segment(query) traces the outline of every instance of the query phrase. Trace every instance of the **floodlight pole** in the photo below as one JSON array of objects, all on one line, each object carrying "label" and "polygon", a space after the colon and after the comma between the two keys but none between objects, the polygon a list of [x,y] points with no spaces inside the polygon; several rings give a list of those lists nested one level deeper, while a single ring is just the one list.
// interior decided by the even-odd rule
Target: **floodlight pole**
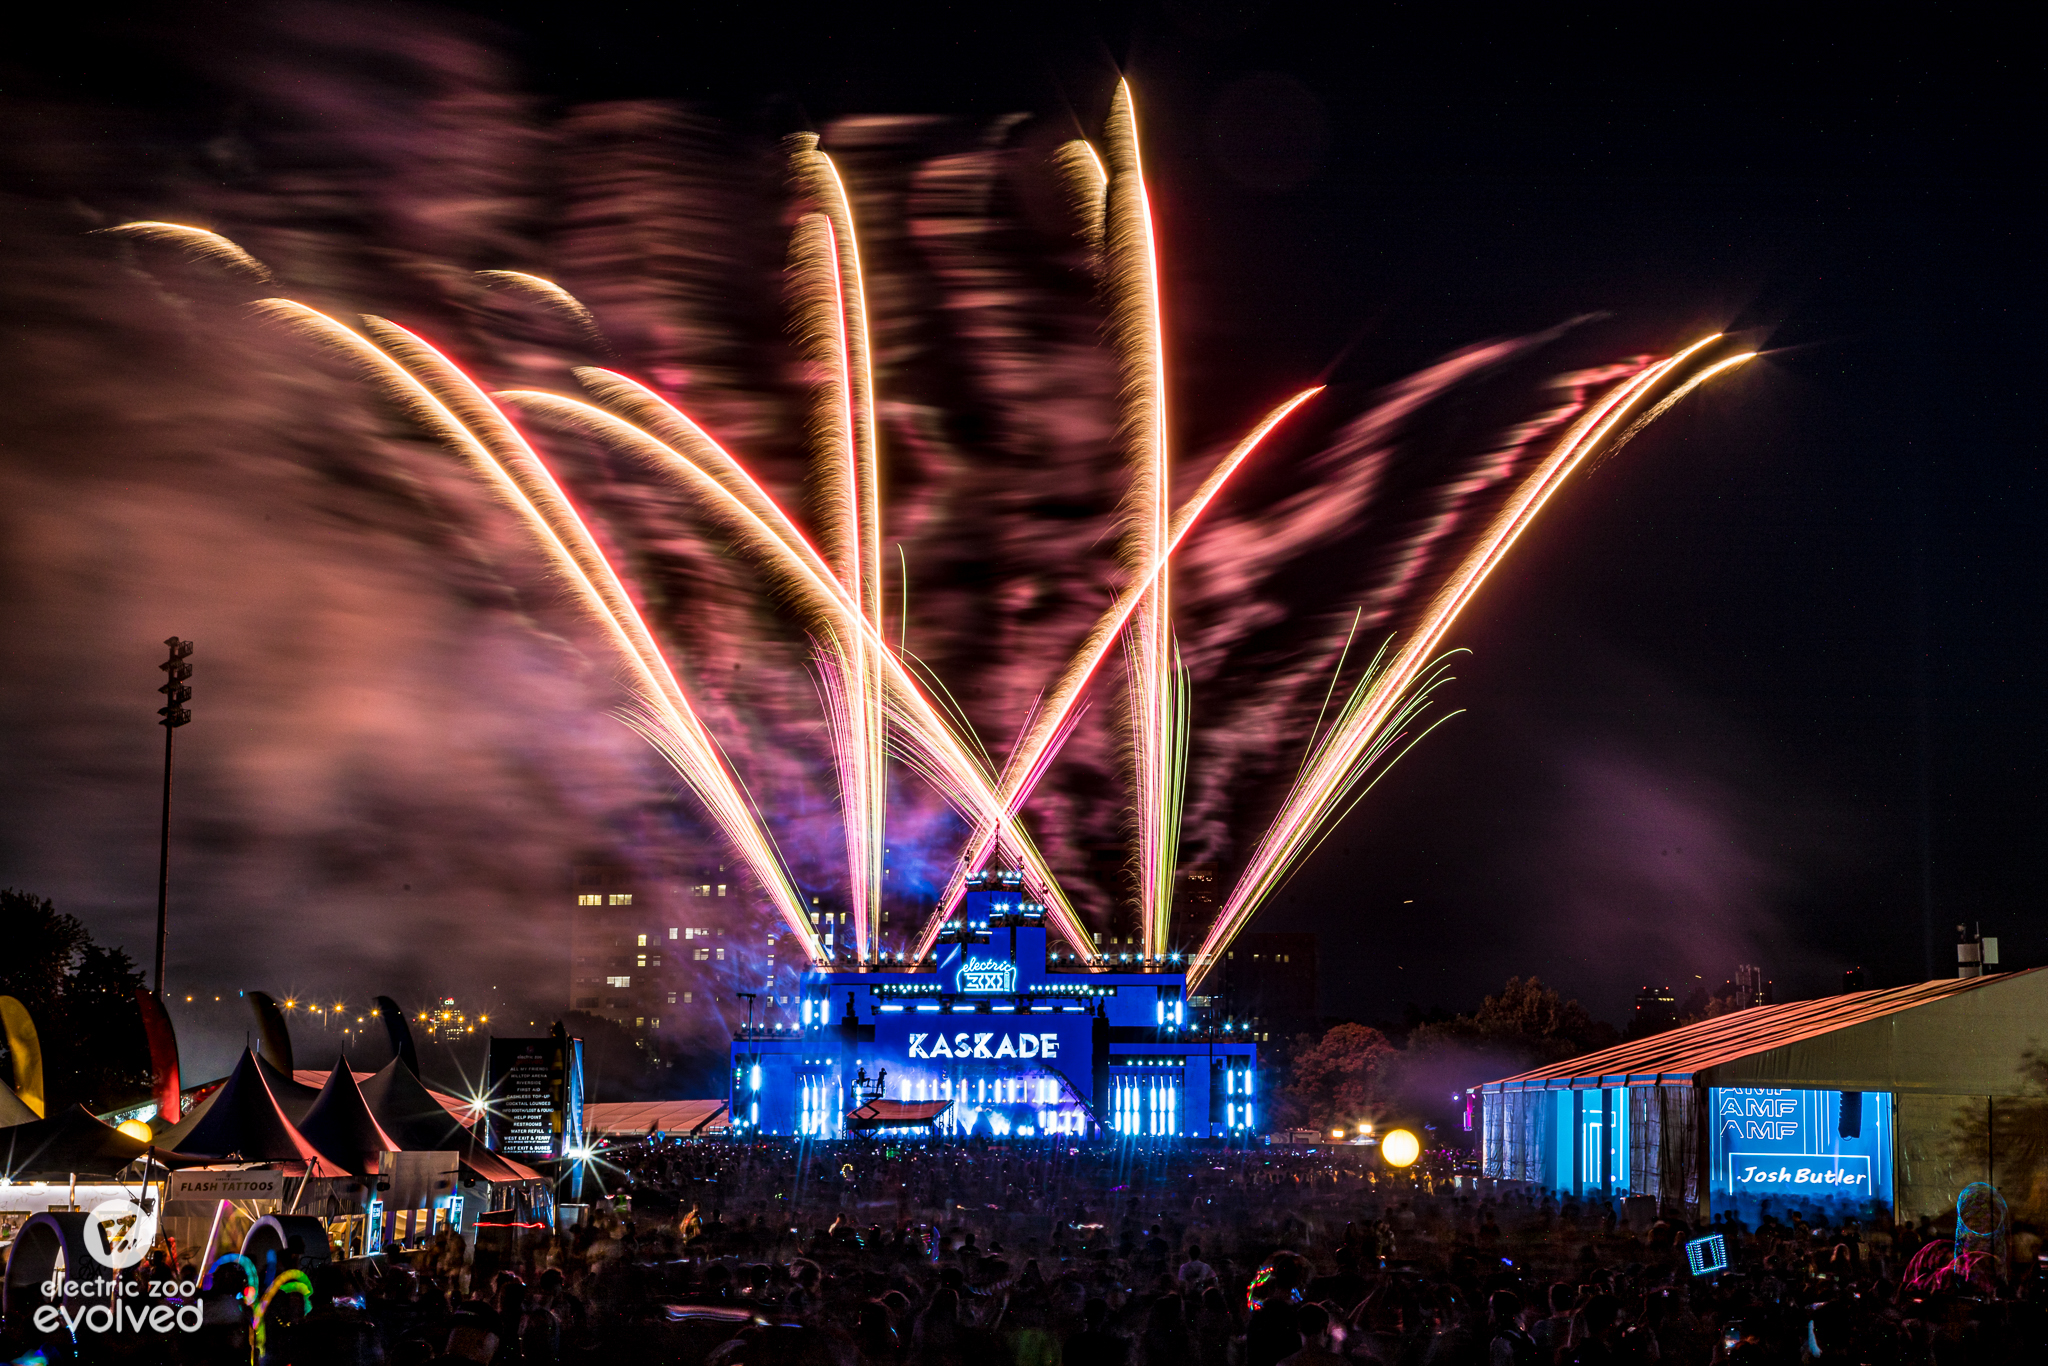
[{"label": "floodlight pole", "polygon": [[193,694],[185,682],[192,674],[192,666],[187,662],[193,650],[193,642],[173,636],[165,641],[169,654],[166,662],[157,666],[168,674],[167,683],[158,690],[166,696],[168,705],[158,709],[165,732],[164,770],[162,796],[157,924],[154,991],[161,1003],[163,999],[167,936],[168,857],[175,729],[191,721],[191,715],[184,705]]}]

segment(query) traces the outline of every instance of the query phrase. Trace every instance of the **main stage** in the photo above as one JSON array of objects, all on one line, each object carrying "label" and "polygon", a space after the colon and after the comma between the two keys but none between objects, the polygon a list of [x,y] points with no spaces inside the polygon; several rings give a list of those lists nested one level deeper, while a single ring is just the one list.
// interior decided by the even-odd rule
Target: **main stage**
[{"label": "main stage", "polygon": [[1257,1125],[1256,1048],[1249,1039],[1191,1014],[1185,972],[1054,971],[1041,906],[1024,900],[1016,874],[992,873],[974,878],[927,971],[805,973],[797,1030],[743,1028],[731,1042],[731,1111],[734,1131],[830,1138],[866,1133],[1029,1139],[1046,1137],[1209,1138],[1246,1133]]}]

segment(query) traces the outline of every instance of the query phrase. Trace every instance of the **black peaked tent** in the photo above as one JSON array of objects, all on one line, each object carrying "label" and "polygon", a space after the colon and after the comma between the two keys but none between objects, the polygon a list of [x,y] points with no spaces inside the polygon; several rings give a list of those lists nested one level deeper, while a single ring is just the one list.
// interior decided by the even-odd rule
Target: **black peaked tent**
[{"label": "black peaked tent", "polygon": [[[152,1152],[153,1143],[132,1137],[98,1119],[82,1106],[74,1106],[54,1116],[0,1128],[0,1173],[12,1179],[73,1174],[109,1178]],[[162,1165],[175,1167],[195,1165],[211,1159],[157,1148],[152,1155]]]},{"label": "black peaked tent", "polygon": [[395,1058],[360,1086],[360,1093],[377,1123],[407,1151],[461,1151],[474,1142],[457,1118],[443,1105],[399,1058]]},{"label": "black peaked tent", "polygon": [[267,1057],[257,1054],[255,1060],[279,1107],[296,1126],[303,1120],[321,1094],[321,1089],[297,1081],[291,1073],[279,1070]]},{"label": "black peaked tent", "polygon": [[33,1122],[40,1118],[18,1096],[6,1082],[0,1080],[0,1128]]},{"label": "black peaked tent", "polygon": [[298,1127],[302,1135],[328,1159],[361,1176],[373,1173],[379,1153],[400,1150],[403,1145],[378,1124],[344,1058],[338,1059],[325,1084]]},{"label": "black peaked tent", "polygon": [[464,1165],[487,1180],[498,1183],[540,1179],[538,1174],[491,1151],[476,1140],[452,1113],[434,1097],[400,1058],[395,1058],[361,1086],[361,1094],[379,1126],[406,1151],[453,1151],[461,1154]]},{"label": "black peaked tent", "polygon": [[280,1106],[255,1055],[246,1049],[233,1074],[177,1125],[159,1136],[162,1145],[179,1150],[250,1161],[297,1161],[312,1164],[314,1175],[344,1175],[302,1135]]}]

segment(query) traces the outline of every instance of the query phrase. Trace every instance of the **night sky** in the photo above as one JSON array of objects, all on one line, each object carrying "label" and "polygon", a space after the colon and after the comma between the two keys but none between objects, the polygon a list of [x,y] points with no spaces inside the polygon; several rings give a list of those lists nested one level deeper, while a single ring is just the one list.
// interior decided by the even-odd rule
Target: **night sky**
[{"label": "night sky", "polygon": [[[1064,136],[1095,131],[1118,73],[1139,89],[1166,258],[1178,418],[1191,449],[1224,443],[1278,392],[1323,378],[1360,397],[1465,346],[1596,314],[1586,356],[1662,350],[1709,329],[1747,330],[1767,352],[1566,492],[1450,636],[1467,649],[1443,702],[1464,712],[1396,766],[1255,926],[1320,932],[1325,1012],[1397,1019],[1406,1003],[1468,1009],[1510,974],[1537,974],[1620,1022],[1638,985],[1715,986],[1741,961],[1761,964],[1784,998],[1828,993],[1855,963],[1879,986],[1952,973],[1954,924],[1980,920],[2013,967],[2048,961],[2038,895],[2041,632],[2038,386],[2038,70],[2013,37],[1949,14],[1787,29],[1760,11],[1522,13],[1178,4],[1117,8],[982,6],[876,21],[873,7],[583,5],[207,7],[89,19],[3,58],[0,114],[13,128],[0,204],[9,372],[0,409],[0,569],[12,628],[0,747],[8,777],[0,881],[42,893],[145,961],[154,908],[154,642],[175,631],[201,640],[191,802],[178,844],[185,981],[449,990],[528,975],[543,1007],[564,974],[554,929],[520,902],[633,818],[600,791],[658,791],[635,741],[606,717],[602,669],[565,667],[553,629],[507,613],[458,640],[493,576],[422,590],[373,538],[428,556],[435,542],[389,510],[401,500],[360,471],[222,485],[203,408],[234,409],[236,384],[189,350],[120,340],[137,322],[91,272],[118,267],[64,242],[89,226],[211,202],[219,226],[264,253],[194,168],[229,164],[283,101],[350,116],[318,36],[376,29],[492,68],[531,117],[606,100],[671,100],[761,140],[859,115],[933,114],[977,124],[1019,111]],[[412,883],[489,887],[437,902],[465,952],[422,966]],[[300,426],[271,414],[234,428],[249,471],[270,442],[340,442],[356,418]],[[1297,566],[1278,590],[1305,613],[1337,608]],[[328,807],[334,773],[356,774],[365,796]],[[233,758],[208,760],[208,727],[239,734]],[[378,797],[396,755],[419,780]],[[227,505],[262,505],[268,532],[238,523]],[[365,59],[357,86],[405,80]]]}]

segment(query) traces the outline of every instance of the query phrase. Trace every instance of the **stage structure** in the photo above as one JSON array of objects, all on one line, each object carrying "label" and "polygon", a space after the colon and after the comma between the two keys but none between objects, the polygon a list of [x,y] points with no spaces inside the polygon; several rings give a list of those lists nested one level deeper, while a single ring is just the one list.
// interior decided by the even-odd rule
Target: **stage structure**
[{"label": "stage structure", "polygon": [[1011,871],[974,876],[926,971],[848,973],[812,970],[802,978],[800,1016],[794,1028],[749,1022],[730,1045],[732,1130],[823,1138],[879,1133],[1008,1139],[1225,1137],[1255,1132],[1264,1109],[1255,1089],[1256,1048],[1242,1033],[1191,1018],[1184,971],[1118,973],[1079,970],[1049,956],[1044,906],[1025,900],[1021,876]]}]

